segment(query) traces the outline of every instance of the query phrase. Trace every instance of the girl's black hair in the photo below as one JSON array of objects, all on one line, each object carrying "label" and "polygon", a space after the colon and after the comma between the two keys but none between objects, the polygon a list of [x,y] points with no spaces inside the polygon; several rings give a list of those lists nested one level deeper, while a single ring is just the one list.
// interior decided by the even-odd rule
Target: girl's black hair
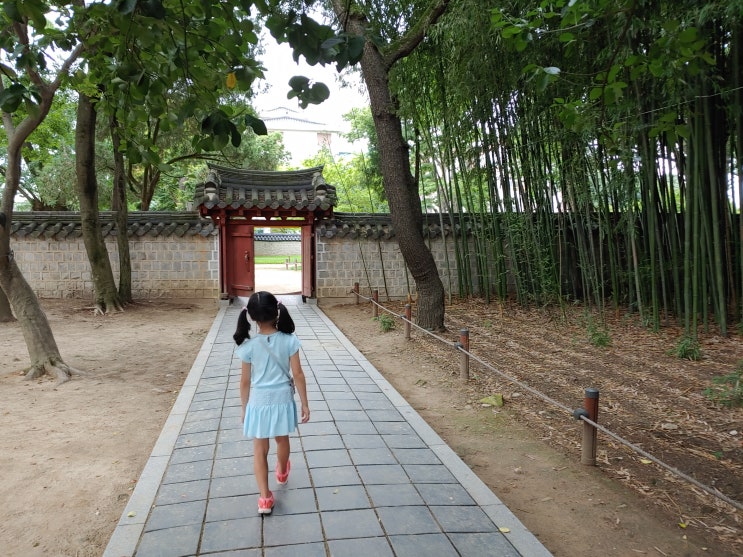
[{"label": "girl's black hair", "polygon": [[294,322],[285,306],[277,300],[275,296],[269,292],[264,291],[260,291],[251,295],[247,304],[247,311],[251,319],[256,322],[276,322],[276,326],[279,331],[286,333],[292,333],[296,330]]},{"label": "girl's black hair", "polygon": [[247,309],[243,308],[240,312],[238,317],[236,329],[235,333],[233,334],[233,338],[237,345],[241,345],[243,341],[250,338],[249,332],[251,328],[250,324],[247,318]]}]

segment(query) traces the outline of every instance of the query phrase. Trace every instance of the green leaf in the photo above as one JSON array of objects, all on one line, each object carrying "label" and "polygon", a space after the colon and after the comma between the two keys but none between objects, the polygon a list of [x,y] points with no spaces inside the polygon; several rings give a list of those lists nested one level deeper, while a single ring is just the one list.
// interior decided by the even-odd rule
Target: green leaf
[{"label": "green leaf", "polygon": [[3,3],[3,10],[8,18],[12,21],[17,22],[22,22],[23,16],[19,10],[18,3],[16,0],[10,0]]},{"label": "green leaf", "polygon": [[547,73],[542,73],[537,81],[537,89],[541,92],[545,91],[547,87],[551,81],[551,76]]},{"label": "green leaf", "polygon": [[121,0],[117,3],[116,8],[119,13],[127,15],[133,12],[137,4],[137,0]]},{"label": "green leaf", "polygon": [[47,21],[45,16],[46,6],[40,3],[32,2],[18,2],[17,8],[21,16],[29,18],[33,22],[34,28],[38,31],[45,30]]},{"label": "green leaf", "polygon": [[360,35],[354,35],[349,39],[348,44],[348,55],[349,63],[354,64],[358,62],[361,58],[363,54],[363,50],[366,42],[364,36]]},{"label": "green leaf", "polygon": [[230,135],[227,133],[219,133],[221,134],[214,135],[212,139],[213,145],[216,150],[220,150],[224,149],[227,145],[230,139]]},{"label": "green leaf", "polygon": [[690,131],[688,125],[684,124],[680,124],[682,125],[676,125],[674,129],[676,134],[688,140],[690,137]]},{"label": "green leaf", "polygon": [[309,101],[314,104],[319,104],[328,99],[330,95],[330,89],[323,83],[320,82],[313,84],[309,91]]},{"label": "green leaf", "polygon": [[17,79],[17,74],[14,69],[7,65],[2,63],[0,63],[0,72],[6,76],[12,79]]},{"label": "green leaf", "polygon": [[323,41],[320,46],[324,49],[328,50],[333,48],[346,42],[340,37],[334,36]]},{"label": "green leaf", "polygon": [[251,128],[256,134],[264,136],[268,135],[267,128],[263,121],[251,115],[245,115],[245,124]]},{"label": "green leaf", "polygon": [[522,33],[522,28],[515,26],[511,26],[513,27],[509,27],[502,29],[501,33],[504,39],[508,39],[516,36]]},{"label": "green leaf", "polygon": [[242,140],[242,136],[236,126],[232,124],[230,129],[231,139],[231,144],[236,148],[240,146]]},{"label": "green leaf", "polygon": [[288,82],[290,87],[295,91],[302,91],[307,88],[310,81],[308,77],[302,76],[292,76]]},{"label": "green leaf", "polygon": [[698,35],[697,29],[694,27],[689,27],[680,32],[677,39],[682,43],[693,43],[697,39]]},{"label": "green leaf", "polygon": [[161,0],[141,0],[137,3],[139,5],[143,15],[157,19],[161,20],[165,19],[166,15],[166,11],[163,5]]},{"label": "green leaf", "polygon": [[0,108],[3,112],[12,113],[18,109],[28,90],[21,84],[15,83],[0,92]]}]

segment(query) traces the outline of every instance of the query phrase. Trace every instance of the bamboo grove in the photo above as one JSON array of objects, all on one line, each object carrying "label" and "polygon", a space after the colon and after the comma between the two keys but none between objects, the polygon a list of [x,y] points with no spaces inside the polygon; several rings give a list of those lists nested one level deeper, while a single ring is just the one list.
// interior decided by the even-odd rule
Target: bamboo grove
[{"label": "bamboo grove", "polygon": [[453,237],[461,296],[480,294],[489,299],[513,296],[521,303],[581,303],[598,310],[629,308],[655,329],[673,321],[683,325],[688,336],[695,339],[700,327],[716,327],[725,336],[731,324],[740,324],[743,283],[740,156],[743,149],[743,0],[713,2],[620,0],[535,2],[455,1],[428,41],[394,70],[391,81],[417,155],[421,192],[428,210],[440,210],[473,232]]}]

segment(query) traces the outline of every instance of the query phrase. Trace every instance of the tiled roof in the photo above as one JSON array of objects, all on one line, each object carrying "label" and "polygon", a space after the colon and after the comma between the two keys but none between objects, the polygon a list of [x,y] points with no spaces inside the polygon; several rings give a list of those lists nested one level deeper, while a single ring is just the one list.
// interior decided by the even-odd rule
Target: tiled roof
[{"label": "tiled roof", "polygon": [[[395,231],[389,214],[370,214],[334,213],[333,218],[321,220],[317,226],[318,233],[325,238],[342,237],[388,240],[395,237]],[[449,235],[454,231],[459,234],[464,233],[468,235],[472,232],[471,222],[464,220],[464,229],[460,221],[455,221],[454,227],[447,215],[441,216],[437,214],[424,214],[423,235],[426,239]]]},{"label": "tiled roof", "polygon": [[[177,237],[199,235],[206,236],[217,234],[217,228],[210,219],[203,218],[196,212],[128,212],[127,236],[172,236]],[[11,228],[11,237],[22,238],[38,238],[55,239],[76,238],[82,236],[80,214],[76,212],[14,212]],[[99,213],[103,236],[116,236],[117,230],[113,212],[105,211]]]},{"label": "tiled roof", "polygon": [[335,187],[326,183],[322,175],[322,166],[294,171],[262,171],[227,168],[210,164],[207,178],[203,184],[197,186],[195,194],[195,205],[210,209],[216,208],[249,209],[258,210],[269,209],[298,210],[302,212],[329,211],[334,206],[337,200]]},{"label": "tiled roof", "polygon": [[301,241],[301,235],[292,233],[269,233],[267,234],[254,234],[254,241],[276,242],[295,241]]},{"label": "tiled roof", "polygon": [[[210,218],[201,216],[197,213],[169,211],[159,212],[149,211],[147,212],[129,212],[128,218],[127,236],[170,236],[179,237],[199,234],[203,236],[215,235],[219,231]],[[82,235],[79,212],[40,212],[14,212],[11,228],[11,237],[52,238],[60,240],[66,238],[76,238]],[[323,238],[344,237],[388,240],[396,237],[389,214],[368,214],[336,213],[332,218],[320,220],[317,225],[317,231]],[[458,233],[471,234],[472,224],[465,221],[464,228],[458,223],[452,228],[448,216],[443,216],[443,222],[438,214],[424,214],[423,237],[433,238],[452,234],[453,229]],[[116,235],[116,226],[113,212],[105,211],[99,214],[104,237]],[[259,241],[284,241],[300,236],[293,234],[257,234],[253,237]]]}]

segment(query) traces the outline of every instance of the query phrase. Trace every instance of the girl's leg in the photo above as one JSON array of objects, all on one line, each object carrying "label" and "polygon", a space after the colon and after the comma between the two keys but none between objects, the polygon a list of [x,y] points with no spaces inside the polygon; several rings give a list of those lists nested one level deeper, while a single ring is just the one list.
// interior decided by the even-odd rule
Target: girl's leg
[{"label": "girl's leg", "polygon": [[265,498],[270,497],[271,493],[268,486],[268,467],[267,458],[269,450],[269,439],[260,439],[256,438],[254,441],[254,471],[258,487],[260,491],[260,497]]},{"label": "girl's leg", "polygon": [[286,473],[287,469],[287,465],[290,455],[290,440],[288,435],[284,436],[279,436],[275,438],[277,449],[277,471],[282,474]]}]

